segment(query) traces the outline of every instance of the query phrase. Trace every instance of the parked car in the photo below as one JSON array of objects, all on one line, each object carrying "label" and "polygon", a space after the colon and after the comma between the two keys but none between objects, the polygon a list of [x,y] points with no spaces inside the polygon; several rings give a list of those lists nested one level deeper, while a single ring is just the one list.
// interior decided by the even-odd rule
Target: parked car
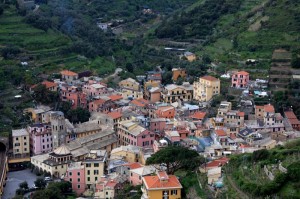
[{"label": "parked car", "polygon": [[50,177],[45,177],[44,180],[47,181],[52,181],[52,178]]}]

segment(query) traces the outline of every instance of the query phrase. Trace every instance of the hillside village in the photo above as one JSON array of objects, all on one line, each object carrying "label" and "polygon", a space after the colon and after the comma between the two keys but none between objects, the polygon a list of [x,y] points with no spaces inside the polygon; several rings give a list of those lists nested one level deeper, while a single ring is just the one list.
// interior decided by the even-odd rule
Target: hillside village
[{"label": "hillside village", "polygon": [[[73,123],[62,112],[43,104],[39,104],[35,107],[25,109],[24,113],[30,116],[31,124],[21,129],[12,129],[12,150],[8,152],[11,162],[20,163],[24,161],[30,161],[34,171],[46,174],[53,178],[68,181],[72,184],[72,190],[79,196],[98,198],[113,198],[117,197],[124,184],[128,183],[133,186],[141,185],[142,199],[153,198],[180,198],[183,187],[180,179],[173,174],[167,173],[163,165],[146,165],[147,159],[159,151],[170,146],[182,146],[195,151],[205,158],[205,162],[197,170],[207,177],[206,185],[216,189],[221,189],[224,185],[224,170],[220,168],[229,163],[231,155],[249,153],[263,149],[270,149],[294,139],[300,138],[300,122],[295,115],[292,107],[285,107],[282,113],[275,111],[274,105],[270,103],[256,105],[254,98],[268,98],[271,93],[265,90],[268,84],[263,80],[251,78],[251,72],[241,71],[230,71],[224,77],[218,78],[208,75],[199,77],[192,84],[184,81],[179,85],[175,84],[179,78],[185,80],[189,75],[184,68],[172,68],[172,74],[173,84],[162,85],[163,71],[150,71],[136,79],[128,78],[120,81],[115,89],[109,87],[102,79],[87,72],[79,73],[68,70],[61,70],[59,79],[45,80],[36,85],[30,86],[30,92],[34,95],[38,88],[58,93],[60,103],[69,102],[71,109],[81,108],[89,111],[90,115],[88,121]],[[227,81],[231,82],[228,89],[240,93],[235,106],[232,101],[221,101],[216,106],[216,111],[212,111],[214,100],[220,95],[223,81]]]}]

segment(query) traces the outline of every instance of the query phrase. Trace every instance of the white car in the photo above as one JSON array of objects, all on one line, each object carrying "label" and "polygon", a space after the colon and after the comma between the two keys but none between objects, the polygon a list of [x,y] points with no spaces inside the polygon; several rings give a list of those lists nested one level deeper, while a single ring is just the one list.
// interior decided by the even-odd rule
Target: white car
[{"label": "white car", "polygon": [[44,180],[47,181],[51,181],[53,179],[50,177],[45,177]]},{"label": "white car", "polygon": [[37,189],[38,187],[37,188],[35,184],[33,184],[31,188],[33,189]]}]

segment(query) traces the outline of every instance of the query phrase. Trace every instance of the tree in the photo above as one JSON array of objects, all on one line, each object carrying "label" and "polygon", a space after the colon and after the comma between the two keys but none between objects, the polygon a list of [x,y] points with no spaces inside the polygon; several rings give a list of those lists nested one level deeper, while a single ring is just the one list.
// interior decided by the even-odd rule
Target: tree
[{"label": "tree", "polygon": [[67,193],[69,196],[72,191],[70,182],[52,182],[51,184],[50,182],[46,189],[37,191],[33,194],[32,198],[35,199],[65,199]]},{"label": "tree", "polygon": [[46,182],[43,178],[38,178],[34,183],[36,187],[41,188],[45,188],[47,183]]},{"label": "tree", "polygon": [[257,161],[267,159],[269,156],[269,151],[265,149],[260,150],[254,151],[252,156],[253,160],[253,161]]},{"label": "tree", "polygon": [[77,107],[79,108],[69,110],[66,115],[69,120],[74,123],[83,122],[84,122],[88,121],[90,116],[90,112],[86,109],[84,109],[80,107]]},{"label": "tree", "polygon": [[167,173],[172,174],[176,171],[183,168],[191,171],[198,167],[200,164],[204,163],[204,158],[201,156],[195,151],[188,148],[183,147],[179,146],[170,146],[160,150],[153,155],[149,158],[147,159],[146,163],[147,165],[154,164],[165,164]]},{"label": "tree", "polygon": [[42,84],[38,84],[33,90],[34,90],[34,96],[35,100],[44,104],[48,104],[52,103],[56,101],[58,97],[58,93],[57,92],[49,91],[46,87],[46,86]]},{"label": "tree", "polygon": [[298,161],[299,162],[295,162],[291,164],[287,167],[287,174],[289,178],[290,179],[294,182],[300,182],[300,162]]},{"label": "tree", "polygon": [[27,181],[25,181],[19,184],[19,188],[25,190],[29,189]]}]

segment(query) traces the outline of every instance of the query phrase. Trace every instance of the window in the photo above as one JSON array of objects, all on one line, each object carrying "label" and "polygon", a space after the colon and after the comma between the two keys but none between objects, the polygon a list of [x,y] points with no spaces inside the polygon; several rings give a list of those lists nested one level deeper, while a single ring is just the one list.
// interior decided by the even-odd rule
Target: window
[{"label": "window", "polygon": [[106,195],[108,195],[108,192],[106,192]]},{"label": "window", "polygon": [[78,178],[77,181],[80,182],[80,178]]},{"label": "window", "polygon": [[177,190],[171,190],[171,195],[177,195]]},{"label": "window", "polygon": [[25,147],[27,144],[27,142],[24,142]]},{"label": "window", "polygon": [[26,140],[26,137],[24,137],[24,140]]},{"label": "window", "polygon": [[87,175],[90,175],[90,170],[87,170]]},{"label": "window", "polygon": [[69,181],[72,182],[72,178],[70,178]]},{"label": "window", "polygon": [[15,143],[15,146],[20,146],[20,143]]},{"label": "window", "polygon": [[94,163],[94,167],[99,167],[99,163]]},{"label": "window", "polygon": [[80,172],[77,172],[77,175],[80,176]]},{"label": "window", "polygon": [[78,189],[80,189],[80,185],[77,185]]},{"label": "window", "polygon": [[90,181],[90,177],[87,177],[87,181]]},{"label": "window", "polygon": [[95,181],[99,180],[98,179],[98,177],[95,177]]},{"label": "window", "polygon": [[91,167],[91,163],[87,163],[86,166],[87,167]]},{"label": "window", "polygon": [[27,148],[24,148],[24,151],[27,151]]},{"label": "window", "polygon": [[98,175],[99,173],[99,171],[98,170],[94,170],[94,175]]},{"label": "window", "polygon": [[69,172],[69,176],[72,176],[72,172]]},{"label": "window", "polygon": [[18,137],[16,137],[16,140],[18,140]]}]

